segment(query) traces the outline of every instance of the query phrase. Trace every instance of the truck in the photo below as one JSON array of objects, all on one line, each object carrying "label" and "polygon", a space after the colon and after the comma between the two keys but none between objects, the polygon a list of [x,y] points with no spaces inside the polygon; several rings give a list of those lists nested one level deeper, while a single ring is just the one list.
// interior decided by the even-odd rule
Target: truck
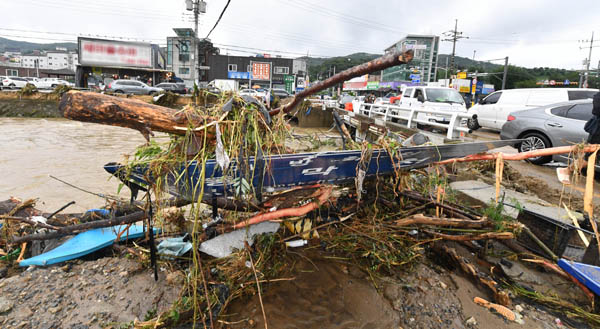
[{"label": "truck", "polygon": [[217,88],[222,91],[236,91],[238,88],[238,84],[236,80],[228,79],[215,79],[210,82],[209,85]]}]

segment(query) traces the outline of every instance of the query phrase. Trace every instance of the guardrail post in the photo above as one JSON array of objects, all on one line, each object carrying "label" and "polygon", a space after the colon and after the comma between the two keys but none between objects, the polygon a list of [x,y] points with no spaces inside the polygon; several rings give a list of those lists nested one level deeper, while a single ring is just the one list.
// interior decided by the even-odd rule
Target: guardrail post
[{"label": "guardrail post", "polygon": [[413,128],[412,122],[414,118],[415,110],[416,109],[411,109],[408,119],[407,126],[409,128]]},{"label": "guardrail post", "polygon": [[454,128],[457,128],[457,124],[460,124],[460,120],[458,117],[458,113],[453,113],[450,119],[450,121],[448,125],[447,134],[447,138],[451,140],[455,140],[460,138],[460,131],[459,131]]},{"label": "guardrail post", "polygon": [[387,121],[388,113],[390,110],[389,111],[389,106],[386,105],[382,107],[385,109],[384,116],[384,121]]}]

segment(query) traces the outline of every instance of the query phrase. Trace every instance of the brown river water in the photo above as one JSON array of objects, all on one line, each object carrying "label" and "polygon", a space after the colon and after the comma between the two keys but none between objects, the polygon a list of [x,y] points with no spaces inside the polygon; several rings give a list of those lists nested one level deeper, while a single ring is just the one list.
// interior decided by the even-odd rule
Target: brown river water
[{"label": "brown river water", "polygon": [[[110,175],[104,171],[103,165],[112,161],[121,161],[124,154],[131,153],[145,141],[140,133],[131,129],[59,119],[9,118],[0,118],[0,200],[5,200],[12,196],[22,199],[39,198],[36,208],[51,212],[72,200],[77,202],[66,210],[66,212],[79,212],[104,205],[102,198],[77,190],[49,177],[51,175],[89,191],[105,194],[117,194],[118,180],[114,178],[110,179]],[[121,191],[121,195],[126,198],[130,195],[126,188]]]}]

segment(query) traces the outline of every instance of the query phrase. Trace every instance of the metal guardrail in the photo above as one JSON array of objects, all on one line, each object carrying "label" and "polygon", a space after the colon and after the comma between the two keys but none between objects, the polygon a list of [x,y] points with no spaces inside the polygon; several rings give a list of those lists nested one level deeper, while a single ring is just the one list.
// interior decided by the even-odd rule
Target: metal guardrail
[{"label": "metal guardrail", "polygon": [[[364,103],[358,103],[358,106],[354,108],[354,112],[347,112],[350,117],[355,113],[364,115],[370,118],[379,119],[385,121],[391,121],[394,119],[405,124],[407,128],[415,128],[416,124],[447,129],[447,133],[446,138],[453,140],[460,139],[462,133],[469,133],[472,131],[466,127],[461,125],[462,119],[468,119],[472,117],[465,112],[449,112],[436,110],[418,109],[411,108],[411,109],[393,105],[379,105]],[[448,123],[419,119],[417,115],[422,114],[432,114],[444,119],[448,119]]]},{"label": "metal guardrail", "polygon": [[337,107],[338,105],[338,101],[333,99],[329,100],[313,99],[309,99],[312,104],[319,105],[329,108]]}]

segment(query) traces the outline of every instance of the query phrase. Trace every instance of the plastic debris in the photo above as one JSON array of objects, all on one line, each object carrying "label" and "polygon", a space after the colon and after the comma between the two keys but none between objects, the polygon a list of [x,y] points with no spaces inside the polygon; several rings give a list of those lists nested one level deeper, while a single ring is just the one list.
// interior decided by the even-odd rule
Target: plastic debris
[{"label": "plastic debris", "polygon": [[201,244],[199,250],[202,252],[214,257],[220,258],[229,256],[235,249],[242,250],[244,247],[244,241],[248,241],[249,245],[252,245],[254,241],[254,236],[266,233],[273,233],[278,231],[281,224],[267,221],[227,233],[206,241]]},{"label": "plastic debris", "polygon": [[162,255],[166,256],[166,258],[179,257],[183,255],[193,248],[192,243],[188,242],[188,238],[187,234],[181,237],[169,238],[160,242],[157,248],[158,253]]},{"label": "plastic debris", "polygon": [[301,247],[307,244],[308,242],[308,241],[303,239],[299,239],[297,240],[287,241],[286,244],[287,247],[294,248]]}]

